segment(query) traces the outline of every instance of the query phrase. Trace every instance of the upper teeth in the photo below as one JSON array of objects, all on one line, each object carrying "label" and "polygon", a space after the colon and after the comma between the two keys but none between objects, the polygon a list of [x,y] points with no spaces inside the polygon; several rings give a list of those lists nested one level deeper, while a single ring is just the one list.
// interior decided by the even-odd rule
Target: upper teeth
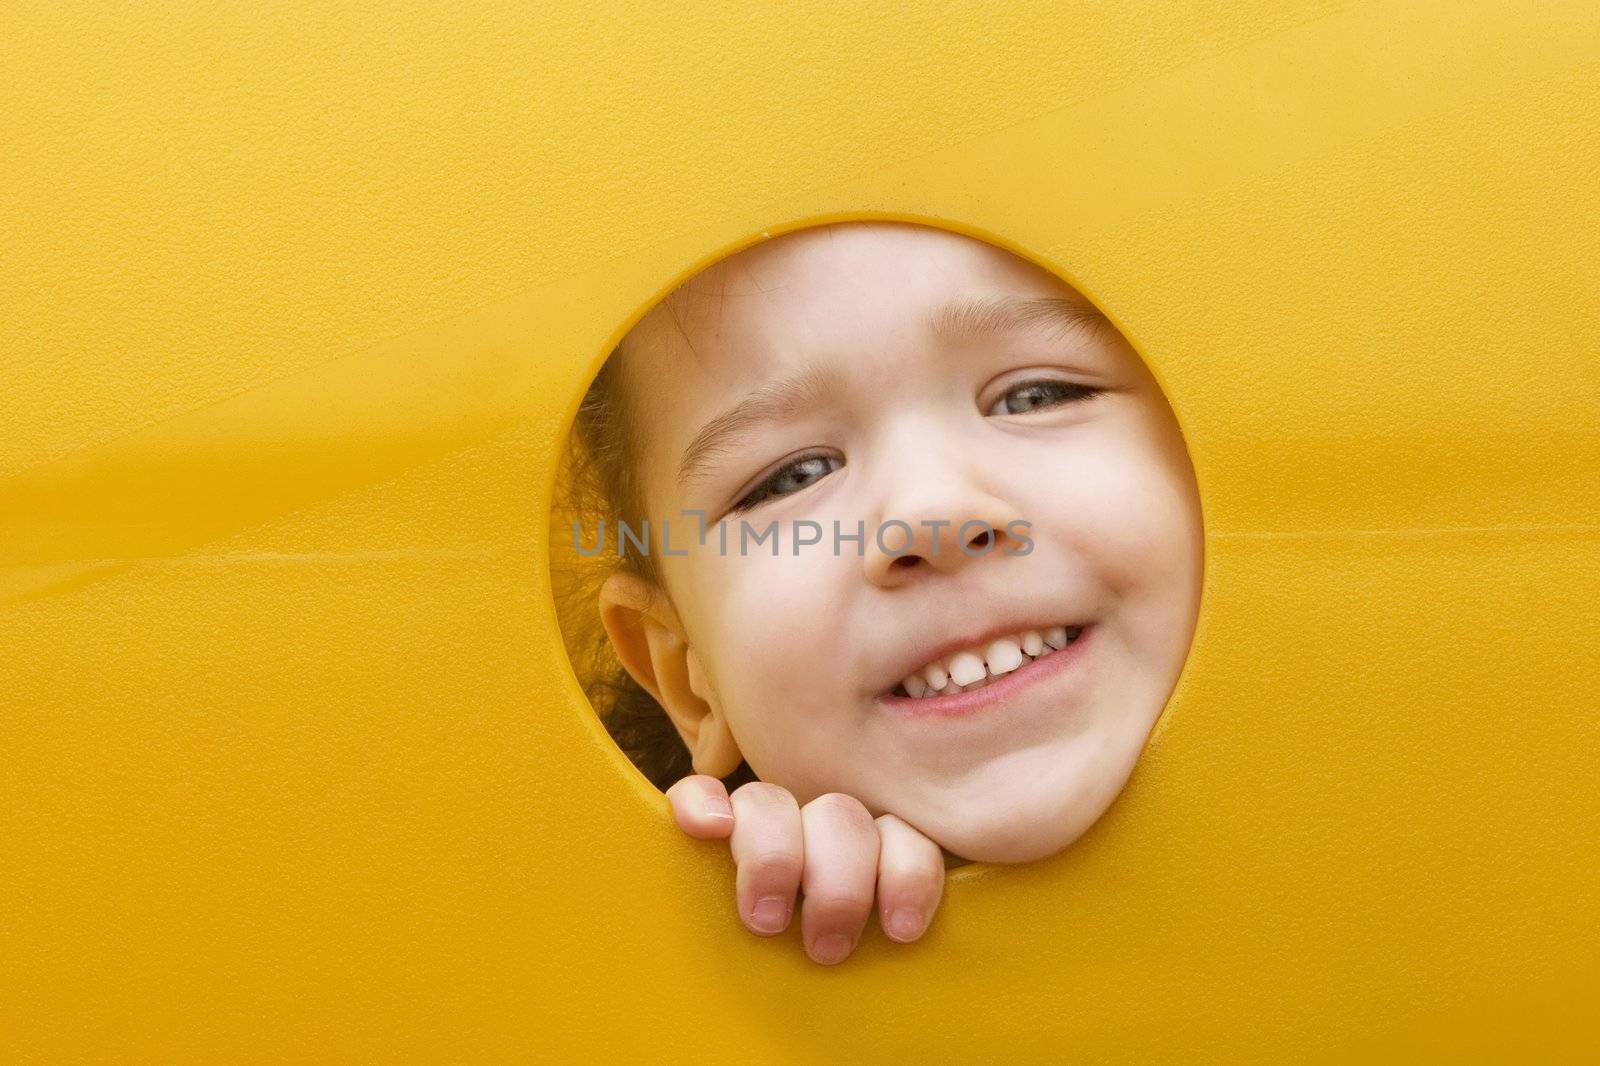
[{"label": "upper teeth", "polygon": [[961,650],[929,664],[902,680],[901,685],[909,696],[917,698],[955,691],[1016,670],[1028,659],[1043,657],[1067,645],[1081,631],[1081,627],[1056,626],[1040,630],[1028,630],[992,641],[983,646]]}]

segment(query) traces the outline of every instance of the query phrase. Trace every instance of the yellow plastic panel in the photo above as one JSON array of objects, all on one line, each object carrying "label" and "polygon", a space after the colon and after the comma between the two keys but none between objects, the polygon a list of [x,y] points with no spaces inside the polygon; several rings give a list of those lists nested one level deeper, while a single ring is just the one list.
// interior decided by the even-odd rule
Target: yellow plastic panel
[{"label": "yellow plastic panel", "polygon": [[[0,378],[0,1057],[8,1061],[994,1061],[1576,1060],[1599,1055],[1590,1012],[1600,994],[1600,408],[1600,11],[1592,3],[1084,4],[989,5],[7,4],[4,13]],[[907,948],[872,930],[845,965],[816,967],[790,934],[758,941],[737,922],[726,848],[688,840],[593,718],[562,649],[550,592],[550,501],[557,455],[582,388],[624,328],[674,281],[761,233],[854,216],[930,221],[995,241],[1054,269],[1102,303],[1152,365],[1186,430],[1205,502],[1207,571],[1197,644],[1127,791],[1078,845],[1041,864],[958,870],[928,937]]]}]

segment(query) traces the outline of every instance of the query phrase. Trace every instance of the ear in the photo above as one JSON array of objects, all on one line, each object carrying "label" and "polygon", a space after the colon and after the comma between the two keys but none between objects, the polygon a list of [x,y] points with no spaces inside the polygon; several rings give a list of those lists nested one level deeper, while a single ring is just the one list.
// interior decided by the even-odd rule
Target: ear
[{"label": "ear", "polygon": [[665,593],[655,585],[629,572],[611,574],[600,588],[599,605],[602,623],[623,667],[664,709],[692,756],[695,772],[722,778],[736,770],[743,759],[717,697],[709,684],[701,663]]}]

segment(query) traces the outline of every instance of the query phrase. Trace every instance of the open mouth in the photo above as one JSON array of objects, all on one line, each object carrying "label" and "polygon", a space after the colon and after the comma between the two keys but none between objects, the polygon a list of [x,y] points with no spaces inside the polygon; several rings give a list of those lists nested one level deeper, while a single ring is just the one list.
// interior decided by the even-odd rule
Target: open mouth
[{"label": "open mouth", "polygon": [[962,650],[928,664],[904,679],[887,695],[915,700],[932,699],[981,689],[1035,662],[1046,659],[1073,645],[1081,638],[1086,626],[1079,624],[1028,630],[992,641],[985,646]]}]

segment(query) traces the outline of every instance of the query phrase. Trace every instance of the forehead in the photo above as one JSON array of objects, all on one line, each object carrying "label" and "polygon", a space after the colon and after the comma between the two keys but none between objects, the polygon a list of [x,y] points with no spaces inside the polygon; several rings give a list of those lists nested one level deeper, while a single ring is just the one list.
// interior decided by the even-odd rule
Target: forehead
[{"label": "forehead", "polygon": [[1021,258],[973,238],[928,227],[899,223],[843,223],[795,232],[750,247],[713,264],[685,282],[646,317],[653,328],[664,331],[671,350],[719,376],[742,375],[748,382],[766,376],[771,362],[803,350],[807,355],[823,355],[831,347],[846,349],[919,324],[927,309],[954,295],[979,291],[1026,291],[1052,295],[1065,287],[1061,282]]}]

